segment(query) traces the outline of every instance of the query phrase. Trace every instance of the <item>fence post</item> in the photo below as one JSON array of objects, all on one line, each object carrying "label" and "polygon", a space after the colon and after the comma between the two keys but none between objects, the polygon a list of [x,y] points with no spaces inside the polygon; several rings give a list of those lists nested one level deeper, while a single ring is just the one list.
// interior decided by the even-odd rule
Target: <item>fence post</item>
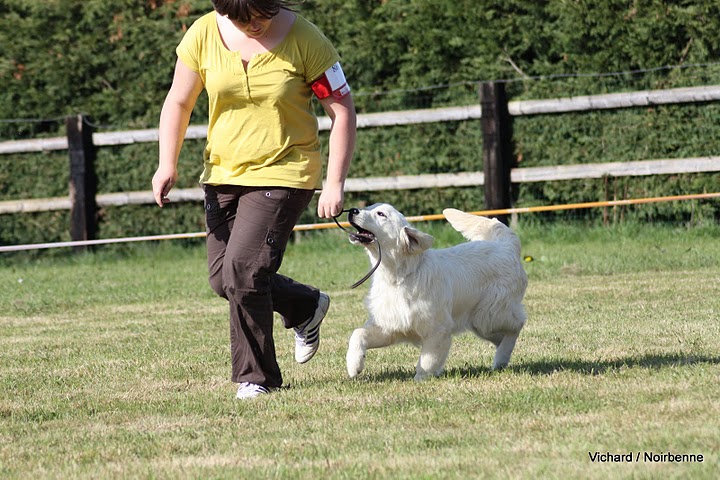
[{"label": "fence post", "polygon": [[[509,114],[504,84],[495,82],[484,82],[480,84],[481,120],[483,143],[483,163],[485,208],[490,210],[511,208],[511,180],[510,175],[512,164],[512,129],[511,118]],[[509,221],[509,215],[492,215],[496,218],[507,225]]]},{"label": "fence post", "polygon": [[[69,163],[70,169],[69,194],[71,205],[71,240],[78,241],[94,239],[96,231],[96,207],[95,198],[97,187],[97,181],[94,168],[95,150],[92,138],[92,128],[84,115],[67,116],[65,122],[68,141]],[[85,247],[76,247],[75,250],[85,250]]]}]

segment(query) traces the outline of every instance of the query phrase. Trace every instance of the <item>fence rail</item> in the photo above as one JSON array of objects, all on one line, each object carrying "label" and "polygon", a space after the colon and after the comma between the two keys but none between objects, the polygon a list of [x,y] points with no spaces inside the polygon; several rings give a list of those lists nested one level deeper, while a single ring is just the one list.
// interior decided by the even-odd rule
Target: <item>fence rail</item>
[{"label": "fence rail", "polygon": [[[559,166],[516,168],[511,169],[511,183],[525,183],[592,178],[637,176],[713,172],[720,171],[720,157],[712,157],[653,160],[619,163],[602,163]],[[484,173],[477,172],[411,175],[384,177],[351,178],[346,181],[346,192],[364,192],[390,190],[455,187],[483,186],[485,182]],[[69,197],[42,198],[0,202],[0,214],[24,213],[71,209],[72,205]],[[95,195],[97,207],[151,204],[156,203],[151,191],[132,191]],[[205,198],[202,188],[188,188],[186,189],[173,189],[169,196],[170,202],[201,201]]]},{"label": "fence rail", "polygon": [[[515,101],[508,102],[508,111],[511,116],[517,116],[579,112],[607,109],[614,109],[685,103],[699,103],[720,101],[720,85],[672,89],[639,91],[624,93],[571,97],[554,99]],[[478,119],[482,118],[481,105],[450,107],[363,114],[358,114],[357,128],[364,128]],[[125,145],[158,141],[158,129],[143,129],[139,130],[98,133],[92,134],[93,144],[97,147]],[[8,141],[0,142],[0,154],[23,153],[64,150],[68,149],[68,137],[53,137],[55,138]],[[188,127],[185,139],[201,139],[207,136],[207,125]],[[328,117],[320,117],[319,122],[319,130],[329,130],[331,122]]]},{"label": "fence rail", "polygon": [[[510,208],[507,192],[511,183],[519,183],[590,178],[709,172],[720,171],[720,156],[674,159],[646,160],[632,162],[572,165],[524,168],[513,168],[510,147],[510,138],[502,138],[512,116],[568,113],[686,103],[720,102],[720,85],[573,97],[543,100],[505,101],[503,83],[486,83],[479,86],[481,102],[477,105],[364,114],[358,115],[358,128],[365,128],[480,119],[483,130],[483,172],[471,172],[425,175],[361,178],[347,179],[346,190],[350,192],[468,186],[486,186],[486,209]],[[123,192],[92,195],[94,185],[87,184],[88,176],[93,173],[92,165],[81,161],[81,156],[91,163],[96,148],[158,141],[158,129],[149,129],[100,133],[76,128],[80,117],[67,117],[68,137],[0,142],[0,154],[5,154],[68,150],[71,157],[71,185],[68,197],[0,201],[0,214],[7,214],[71,209],[74,217],[88,223],[82,228],[73,227],[73,240],[89,240],[93,229],[91,210],[96,207],[155,203],[151,191]],[[200,201],[203,197],[201,189],[174,189],[170,195],[171,201]],[[200,125],[187,128],[186,139],[201,139],[207,136],[207,125]],[[320,117],[319,130],[329,130],[330,118]],[[78,151],[78,145],[84,145],[85,152]],[[92,198],[86,198],[85,188]]]}]

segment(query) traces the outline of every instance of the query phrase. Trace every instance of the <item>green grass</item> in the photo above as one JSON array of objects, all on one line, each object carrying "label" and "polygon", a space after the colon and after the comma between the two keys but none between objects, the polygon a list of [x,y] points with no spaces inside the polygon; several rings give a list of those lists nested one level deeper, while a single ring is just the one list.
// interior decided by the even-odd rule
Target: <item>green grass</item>
[{"label": "green grass", "polygon": [[[520,224],[519,228],[530,283],[526,299],[529,321],[518,342],[510,369],[490,373],[493,349],[468,334],[456,339],[444,376],[420,384],[412,381],[418,349],[406,345],[370,351],[363,376],[351,381],[345,371],[346,344],[352,330],[363,323],[366,315],[362,300],[367,287],[348,288],[369,269],[367,256],[336,231],[302,236],[287,252],[282,271],[330,292],[333,301],[318,356],[306,365],[294,364],[292,336],[276,323],[276,348],[288,388],[251,402],[236,401],[230,377],[226,307],[207,286],[204,250],[200,247],[182,248],[174,244],[142,245],[85,255],[39,259],[17,256],[0,260],[0,478],[492,478],[718,478],[720,453],[720,227],[677,229],[656,226],[611,228],[543,227]],[[704,463],[592,463],[588,453],[595,452],[622,454],[644,452],[704,455]],[[461,240],[441,224],[420,224],[419,228],[434,234],[438,248]]]}]

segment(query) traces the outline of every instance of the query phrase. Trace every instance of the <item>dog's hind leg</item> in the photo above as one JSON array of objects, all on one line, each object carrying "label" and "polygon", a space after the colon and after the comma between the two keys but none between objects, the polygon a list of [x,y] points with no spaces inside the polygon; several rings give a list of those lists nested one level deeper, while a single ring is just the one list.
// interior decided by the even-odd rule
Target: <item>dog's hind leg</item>
[{"label": "dog's hind leg", "polygon": [[518,334],[505,334],[501,341],[497,346],[496,352],[494,357],[492,369],[495,370],[499,370],[505,368],[509,363],[511,355],[514,349]]},{"label": "dog's hind leg", "polygon": [[432,376],[439,376],[443,371],[452,343],[452,336],[448,333],[443,333],[432,336],[423,340],[420,357],[417,364],[416,369],[415,381],[420,381]]},{"label": "dog's hind leg", "polygon": [[361,373],[364,368],[365,358],[367,349],[378,348],[388,346],[396,342],[396,338],[392,335],[387,333],[380,328],[373,324],[368,324],[355,330],[352,334],[349,343],[348,351],[346,357],[347,370],[351,379]]}]

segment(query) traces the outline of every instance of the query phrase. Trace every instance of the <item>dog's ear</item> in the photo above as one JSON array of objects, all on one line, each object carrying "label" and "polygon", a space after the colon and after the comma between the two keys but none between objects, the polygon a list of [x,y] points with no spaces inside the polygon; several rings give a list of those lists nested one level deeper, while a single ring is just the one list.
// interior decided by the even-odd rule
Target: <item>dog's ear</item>
[{"label": "dog's ear", "polygon": [[432,247],[434,239],[431,235],[427,234],[408,226],[404,226],[402,231],[403,235],[404,243],[407,253],[412,255],[421,253]]}]

